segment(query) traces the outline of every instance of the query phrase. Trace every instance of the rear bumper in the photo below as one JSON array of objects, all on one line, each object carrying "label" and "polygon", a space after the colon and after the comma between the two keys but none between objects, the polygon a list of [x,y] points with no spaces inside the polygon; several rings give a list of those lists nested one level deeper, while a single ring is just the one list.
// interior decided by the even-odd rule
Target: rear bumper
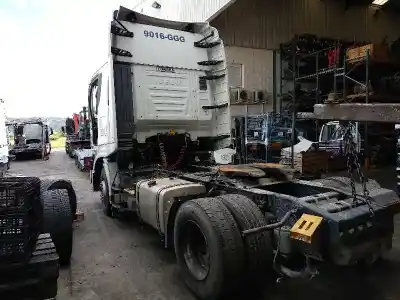
[{"label": "rear bumper", "polygon": [[[363,201],[354,202],[351,196],[342,193],[338,190],[347,188],[346,180],[342,181],[337,191],[335,187],[330,188],[327,184],[323,186],[329,190],[308,196],[297,198],[295,202],[301,209],[302,213],[322,217],[323,221],[314,235],[314,241],[310,246],[300,241],[299,248],[303,254],[314,257],[321,261],[326,261],[338,265],[351,265],[361,261],[371,261],[381,256],[392,247],[392,239],[394,231],[394,216],[400,212],[400,200],[394,191],[381,188],[370,181],[368,189],[370,194],[369,204]],[[310,181],[307,185],[315,188],[319,188]],[[361,189],[358,194],[363,194]]]},{"label": "rear bumper", "polygon": [[337,265],[344,266],[353,265],[360,261],[371,262],[375,261],[392,248],[392,234],[388,234],[388,235],[380,237],[376,237],[357,245],[351,246],[343,246],[337,247],[332,249],[331,253],[332,261]]},{"label": "rear bumper", "polygon": [[8,152],[12,155],[28,153],[34,154],[35,153],[41,153],[42,149],[40,148],[22,148],[18,149],[13,149]]}]

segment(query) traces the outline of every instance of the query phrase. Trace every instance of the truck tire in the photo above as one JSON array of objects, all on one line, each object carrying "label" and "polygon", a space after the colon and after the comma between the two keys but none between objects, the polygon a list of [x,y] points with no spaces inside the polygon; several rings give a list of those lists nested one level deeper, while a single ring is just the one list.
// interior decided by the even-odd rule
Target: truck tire
[{"label": "truck tire", "polygon": [[67,190],[69,198],[70,207],[72,216],[75,217],[77,209],[77,197],[74,189],[70,180],[61,180],[63,179],[58,180],[44,179],[45,180],[41,180],[41,193],[43,193],[47,191],[52,190],[62,189]]},{"label": "truck tire", "polygon": [[180,268],[184,281],[197,297],[208,300],[216,299],[234,292],[240,284],[241,275],[244,268],[244,249],[239,229],[232,215],[219,199],[213,198],[203,198],[189,201],[181,205],[178,211],[175,219],[174,232],[174,243],[177,262]]},{"label": "truck tire", "polygon": [[100,198],[102,205],[103,211],[106,216],[111,217],[113,216],[112,210],[112,206],[110,200],[110,196],[107,177],[103,168],[101,172],[100,179]]},{"label": "truck tire", "polygon": [[59,261],[60,265],[69,265],[72,253],[73,237],[73,230],[72,226],[73,220],[70,209],[68,193],[66,190],[58,189],[46,191],[41,194],[43,205],[43,225],[42,232],[50,234],[59,256]]},{"label": "truck tire", "polygon": [[74,159],[76,167],[80,170],[81,169],[80,166],[78,155],[77,157],[76,155]]},{"label": "truck tire", "polygon": [[68,156],[69,154],[69,145],[66,141],[65,146],[65,151]]},{"label": "truck tire", "polygon": [[74,158],[73,149],[69,148],[68,154],[70,158]]},{"label": "truck tire", "polygon": [[[273,252],[272,239],[269,231],[245,237],[243,237],[243,241],[245,248],[245,259],[246,271],[245,278],[253,282],[263,279],[267,274],[267,271],[271,269],[273,258]],[[245,196],[238,194],[226,194],[218,197],[228,209],[234,218],[241,232],[242,231],[267,225],[265,217],[255,203]]]}]

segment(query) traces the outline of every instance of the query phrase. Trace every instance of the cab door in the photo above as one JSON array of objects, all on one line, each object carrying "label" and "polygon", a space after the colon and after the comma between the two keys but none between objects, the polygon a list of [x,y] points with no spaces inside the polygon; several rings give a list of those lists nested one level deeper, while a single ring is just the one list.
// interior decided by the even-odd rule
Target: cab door
[{"label": "cab door", "polygon": [[98,146],[107,145],[109,138],[109,130],[108,117],[109,111],[108,106],[109,102],[108,95],[108,88],[109,78],[107,66],[106,64],[92,80],[89,87],[89,114],[90,122],[91,144],[92,147],[97,148]]},{"label": "cab door", "polygon": [[101,77],[100,82],[100,86],[98,89],[99,94],[98,97],[99,101],[97,109],[98,119],[98,145],[104,145],[108,144],[109,136],[109,132],[108,111],[109,113],[108,104],[108,82],[109,80],[108,73],[104,68]]}]

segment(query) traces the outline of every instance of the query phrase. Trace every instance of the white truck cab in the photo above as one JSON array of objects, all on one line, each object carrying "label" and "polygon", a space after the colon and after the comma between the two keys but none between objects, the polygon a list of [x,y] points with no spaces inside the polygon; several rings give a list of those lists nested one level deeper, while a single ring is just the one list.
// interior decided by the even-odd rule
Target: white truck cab
[{"label": "white truck cab", "polygon": [[[110,25],[109,52],[108,61],[93,75],[89,87],[89,112],[91,121],[92,143],[97,151],[92,176],[95,189],[99,187],[100,174],[105,161],[111,163],[118,160],[119,165],[104,169],[108,177],[113,179],[118,169],[150,165],[163,161],[150,155],[158,151],[159,140],[164,144],[171,161],[178,161],[176,154],[182,152],[185,147],[191,149],[192,153],[199,151],[214,151],[231,145],[231,129],[229,109],[229,96],[224,46],[218,35],[218,31],[207,23],[187,23],[162,20],[154,18],[121,7],[114,14]],[[192,159],[199,160],[194,153]]]},{"label": "white truck cab", "polygon": [[[105,159],[123,149],[133,148],[133,143],[139,147],[144,146],[161,134],[172,133],[176,135],[183,134],[190,135],[191,142],[202,143],[205,139],[212,140],[210,150],[216,150],[230,145],[230,135],[229,98],[224,47],[218,36],[218,32],[206,23],[185,23],[160,20],[143,15],[121,7],[114,15],[110,28],[110,51],[108,61],[94,74],[89,87],[89,106],[92,122],[92,140],[97,149],[97,160]],[[203,45],[218,42],[216,47],[209,48]]]},{"label": "white truck cab", "polygon": [[[110,28],[108,61],[94,75],[89,85],[88,101],[93,145],[97,150],[91,174],[91,181],[95,190],[99,190],[104,213],[112,218],[122,212],[134,212],[141,221],[157,230],[167,247],[173,247],[182,276],[188,286],[200,300],[218,299],[232,293],[245,282],[263,282],[267,271],[274,269],[290,277],[314,277],[312,259],[346,265],[371,256],[370,247],[349,246],[343,242],[347,235],[339,231],[339,227],[346,231],[359,224],[372,209],[389,209],[400,204],[393,191],[379,189],[379,196],[375,185],[371,196],[381,201],[376,207],[366,202],[355,204],[353,195],[346,189],[350,184],[345,180],[331,180],[324,178],[325,182],[292,181],[284,169],[270,164],[232,165],[217,166],[216,162],[224,164],[232,153],[228,82],[224,47],[216,29],[205,23],[189,23],[158,20],[121,7],[114,13]],[[378,214],[386,217],[378,222],[384,223],[380,228],[388,228],[384,239],[379,240],[369,233],[368,241],[378,253],[391,239],[393,218]],[[291,265],[292,258],[299,258],[303,268],[299,271],[299,264]],[[315,232],[331,240],[311,238]],[[303,225],[308,223],[313,229],[304,234]]]},{"label": "white truck cab", "polygon": [[[342,127],[339,121],[330,121],[322,126],[319,138],[319,142],[321,143],[320,147],[322,148],[326,147],[328,149],[333,150],[340,147],[343,147],[343,139],[344,137],[343,132],[341,129]],[[352,134],[356,148],[359,154],[361,150],[361,135],[358,129],[358,123],[356,123],[356,126],[352,128]]]}]

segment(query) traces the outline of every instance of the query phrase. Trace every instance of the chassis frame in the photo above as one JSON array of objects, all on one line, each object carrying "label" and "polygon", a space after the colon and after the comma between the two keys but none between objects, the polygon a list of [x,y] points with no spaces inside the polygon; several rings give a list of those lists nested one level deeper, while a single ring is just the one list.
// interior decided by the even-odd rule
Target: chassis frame
[{"label": "chassis frame", "polygon": [[[293,228],[297,221],[305,215],[315,215],[323,218],[318,233],[314,235],[314,242],[297,249],[305,256],[320,262],[331,262],[338,265],[351,265],[363,260],[371,259],[372,256],[380,255],[391,248],[392,237],[394,229],[393,216],[400,211],[400,203],[395,192],[390,190],[380,188],[376,181],[369,180],[367,185],[370,192],[371,202],[371,207],[361,199],[357,203],[352,203],[353,197],[349,188],[348,178],[337,177],[320,180],[308,181],[294,179],[292,171],[286,168],[271,164],[234,165],[242,175],[238,176],[227,176],[211,167],[193,167],[190,171],[165,173],[165,170],[153,169],[140,170],[132,174],[118,172],[125,184],[116,184],[117,173],[114,179],[110,178],[111,204],[114,212],[129,211],[123,198],[129,196],[125,189],[133,186],[141,180],[151,179],[154,173],[165,174],[164,178],[174,176],[191,182],[203,184],[206,188],[206,195],[198,195],[198,198],[223,194],[238,194],[243,195],[250,199],[260,208],[268,222],[267,226],[253,229],[242,233],[243,236],[258,234],[269,230],[272,234],[277,230]],[[183,202],[195,199],[191,197],[185,197],[177,201],[172,201],[165,209],[165,214],[164,218],[166,231],[164,235],[165,247],[172,246],[171,239],[173,223],[178,209]],[[250,178],[245,171],[249,168],[256,167],[267,175],[258,179]],[[266,180],[261,185],[257,180]],[[361,184],[356,189],[361,193]],[[244,175],[240,168],[244,170]]]}]

